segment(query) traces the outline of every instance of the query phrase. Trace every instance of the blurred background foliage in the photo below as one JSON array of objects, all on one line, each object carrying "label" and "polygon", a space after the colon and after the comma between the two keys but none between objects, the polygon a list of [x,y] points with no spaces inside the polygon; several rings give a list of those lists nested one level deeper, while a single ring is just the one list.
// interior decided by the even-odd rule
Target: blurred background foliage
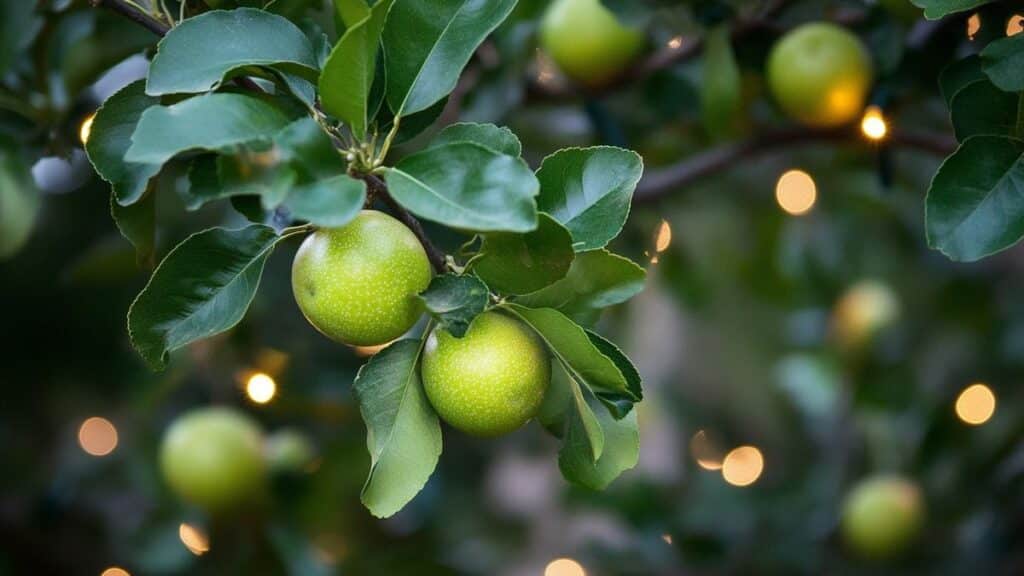
[{"label": "blurred background foliage", "polygon": [[[1014,574],[1024,572],[1024,399],[1018,385],[1024,371],[1024,251],[1019,247],[979,263],[955,264],[925,246],[922,198],[953,133],[937,80],[944,67],[1012,31],[1024,6],[1005,1],[929,23],[909,3],[801,0],[777,3],[768,19],[750,24],[765,3],[715,0],[606,3],[624,18],[647,28],[651,54],[683,49],[693,53],[596,94],[572,88],[537,50],[536,30],[547,1],[525,0],[475,57],[437,126],[460,119],[509,125],[520,137],[531,165],[563,146],[605,143],[631,147],[644,155],[649,175],[698,155],[788,128],[766,94],[763,72],[766,53],[781,33],[806,20],[836,20],[857,33],[873,52],[878,78],[871,96],[893,130],[923,137],[925,145],[844,136],[768,141],[686,181],[638,196],[625,231],[612,248],[644,264],[651,276],[645,293],[603,317],[601,327],[634,359],[648,386],[641,412],[641,462],[602,494],[569,486],[559,477],[555,441],[533,424],[500,440],[477,440],[445,430],[446,454],[424,492],[396,517],[378,522],[360,505],[358,495],[368,464],[364,429],[352,399],[351,380],[369,352],[329,343],[305,322],[291,297],[289,270],[294,245],[283,246],[269,261],[262,289],[245,321],[230,333],[178,352],[166,372],[151,374],[129,347],[123,315],[148,276],[110,218],[109,187],[94,175],[80,147],[88,119],[105,97],[143,74],[156,38],[131,21],[78,0],[2,1],[0,15],[0,293],[5,304],[0,451],[7,471],[0,482],[0,574],[98,574],[115,565],[132,574],[591,574]],[[229,520],[209,518],[173,499],[158,473],[156,452],[161,434],[175,415],[206,404],[237,405],[272,431],[294,429],[312,441],[317,456],[299,471],[277,473],[265,503]],[[898,473],[921,484],[928,511],[919,543],[889,562],[864,562],[844,546],[837,529],[844,495],[858,480],[882,472]],[[185,174],[171,167],[158,180],[158,256],[190,233],[212,225],[244,222],[229,206],[211,205],[187,217],[177,193]],[[278,0],[268,8],[337,38],[330,6],[316,0]],[[739,77],[734,114],[708,113],[708,65]],[[792,169],[809,174],[817,194],[794,209],[779,177]],[[734,62],[690,46],[717,26],[730,27]],[[460,240],[427,226],[448,252]],[[986,389],[995,393],[995,414],[985,409]],[[976,381],[988,387],[959,398]]]}]

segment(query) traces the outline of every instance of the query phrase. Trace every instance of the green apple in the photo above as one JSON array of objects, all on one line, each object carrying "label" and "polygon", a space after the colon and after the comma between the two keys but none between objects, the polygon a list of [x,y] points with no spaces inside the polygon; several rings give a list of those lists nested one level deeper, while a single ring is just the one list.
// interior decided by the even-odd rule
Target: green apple
[{"label": "green apple", "polygon": [[900,315],[900,301],[891,288],[885,283],[875,280],[862,280],[849,287],[840,298],[833,311],[832,329],[835,338],[841,348],[849,350],[855,350],[862,347],[869,342],[881,331],[894,323]]},{"label": "green apple", "polygon": [[299,431],[291,429],[283,429],[274,433],[267,439],[265,452],[268,463],[271,469],[278,472],[301,472],[313,462],[316,452],[308,438]]},{"label": "green apple", "polygon": [[906,548],[918,534],[924,522],[925,507],[921,491],[915,483],[902,477],[881,475],[869,478],[857,484],[847,496],[844,503],[841,524],[841,529],[846,543],[854,551],[868,558],[881,559],[892,557]]},{"label": "green apple", "polygon": [[164,434],[160,452],[160,461],[163,475],[174,492],[183,499],[211,511],[225,511],[251,501],[261,494],[265,479],[265,464],[263,450],[263,435],[258,425],[247,416],[232,409],[215,407],[195,410],[176,419]]},{"label": "green apple", "polygon": [[566,75],[575,81],[588,86],[597,86],[607,82],[622,72],[637,57],[644,45],[644,36],[641,31],[625,26],[619,22],[614,14],[601,4],[600,0],[555,0],[544,15],[540,30],[540,38],[543,49]]},{"label": "green apple", "polygon": [[777,102],[790,117],[810,126],[828,127],[849,123],[861,114],[873,80],[873,70],[870,55],[857,36],[834,24],[818,22],[803,25],[786,34],[773,48],[768,58],[767,73],[769,86]]},{"label": "green apple", "polygon": [[340,228],[318,230],[307,237],[296,254],[292,270],[293,292],[300,309],[311,324],[328,337],[352,346],[370,346],[383,344],[398,338],[412,327],[421,315],[422,307],[416,295],[426,289],[431,280],[431,266],[422,245],[409,229],[393,217],[377,211],[364,210],[351,222]]},{"label": "green apple", "polygon": [[432,405],[444,421],[456,428],[472,435],[489,437],[511,432],[535,416],[539,409],[550,381],[550,361],[544,347],[532,331],[518,321],[495,312],[487,312],[477,317],[462,338],[457,338],[441,328],[434,329],[425,344],[421,370],[425,391]]}]

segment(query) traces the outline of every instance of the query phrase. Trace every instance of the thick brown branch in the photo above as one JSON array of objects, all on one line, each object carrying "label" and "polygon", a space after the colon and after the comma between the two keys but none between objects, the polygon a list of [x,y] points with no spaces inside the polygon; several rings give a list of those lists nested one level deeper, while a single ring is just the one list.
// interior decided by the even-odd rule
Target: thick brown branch
[{"label": "thick brown branch", "polygon": [[387,204],[396,217],[415,234],[423,246],[432,265],[437,273],[442,274],[446,269],[446,259],[444,253],[433,244],[427,235],[420,222],[413,216],[390,195],[386,183],[376,175],[356,175],[366,182],[369,194],[373,197],[378,198]]},{"label": "thick brown branch", "polygon": [[148,14],[141,12],[131,5],[120,0],[91,0],[93,5],[99,7],[104,7],[114,11],[128,18],[149,30],[162,38],[171,28],[165,23],[155,18]]},{"label": "thick brown branch", "polygon": [[[721,171],[738,166],[745,160],[758,156],[775,152],[782,148],[816,142],[845,142],[867,146],[853,126],[833,129],[814,129],[796,128],[761,134],[750,139],[721,146],[689,157],[676,164],[648,172],[638,185],[634,198],[634,204],[655,201],[692,183]],[[945,157],[955,149],[956,143],[948,136],[899,131],[893,131],[887,139],[887,145],[918,150]]]}]

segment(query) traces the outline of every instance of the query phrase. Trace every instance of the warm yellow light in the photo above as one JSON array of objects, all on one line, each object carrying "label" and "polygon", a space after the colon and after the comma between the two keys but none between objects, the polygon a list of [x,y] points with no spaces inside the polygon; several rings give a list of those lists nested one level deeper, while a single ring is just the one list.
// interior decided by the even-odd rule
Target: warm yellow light
[{"label": "warm yellow light", "polygon": [[92,417],[85,420],[81,425],[78,432],[78,438],[81,448],[87,453],[94,456],[106,456],[114,451],[118,443],[118,435],[115,426],[107,419],[100,417]]},{"label": "warm yellow light", "polygon": [[272,377],[265,373],[259,372],[252,374],[248,379],[246,385],[246,390],[247,394],[252,401],[259,404],[265,404],[271,401],[276,394],[277,387],[276,383]]},{"label": "warm yellow light", "polygon": [[869,106],[866,110],[861,122],[861,130],[864,135],[871,140],[880,141],[886,137],[888,130],[887,124],[879,106]]},{"label": "warm yellow light", "polygon": [[988,421],[994,414],[996,407],[996,397],[990,388],[983,383],[976,383],[962,390],[956,401],[955,408],[957,416],[964,422],[971,425],[981,425]]},{"label": "warm yellow light", "polygon": [[81,143],[84,145],[88,142],[91,132],[92,127],[95,117],[95,112],[84,119],[80,127],[79,135]]},{"label": "warm yellow light", "polygon": [[1006,29],[1006,36],[1013,36],[1024,31],[1024,15],[1020,14],[1015,14],[1008,19]]},{"label": "warm yellow light", "polygon": [[655,245],[655,251],[658,253],[664,252],[670,246],[672,238],[672,232],[670,224],[666,220],[662,220],[657,233]]},{"label": "warm yellow light", "polygon": [[691,439],[690,444],[691,453],[699,466],[706,470],[715,471],[722,468],[722,461],[721,452],[709,436],[703,429],[695,433]]},{"label": "warm yellow light", "polygon": [[781,209],[792,215],[802,215],[810,211],[816,202],[817,191],[815,182],[809,174],[801,170],[793,170],[788,171],[781,175],[777,182],[776,189],[776,199]]},{"label": "warm yellow light", "polygon": [[667,42],[667,47],[673,50],[677,50],[682,46],[683,42],[683,36],[676,36],[672,38]]},{"label": "warm yellow light", "polygon": [[762,454],[755,446],[740,446],[727,454],[722,465],[722,476],[730,484],[741,487],[748,486],[757,481],[764,469],[764,460]]},{"label": "warm yellow light", "polygon": [[392,343],[388,342],[389,343],[371,346],[354,346],[353,349],[357,356],[362,357],[369,357],[374,355],[386,348]]},{"label": "warm yellow light", "polygon": [[586,576],[586,572],[578,562],[569,558],[559,558],[549,563],[546,567],[544,572],[544,576]]},{"label": "warm yellow light", "polygon": [[980,31],[981,25],[981,19],[979,13],[974,13],[968,18],[966,27],[967,25],[966,33],[969,40],[974,40],[975,36]]},{"label": "warm yellow light", "polygon": [[671,545],[673,544],[673,539],[671,535],[666,533],[662,535],[662,539],[666,544]]},{"label": "warm yellow light", "polygon": [[111,567],[104,570],[101,574],[101,576],[131,576],[129,572],[119,567]]},{"label": "warm yellow light", "polygon": [[179,537],[181,541],[188,550],[196,556],[200,556],[209,551],[209,540],[207,535],[199,529],[187,523],[181,523],[179,527]]}]

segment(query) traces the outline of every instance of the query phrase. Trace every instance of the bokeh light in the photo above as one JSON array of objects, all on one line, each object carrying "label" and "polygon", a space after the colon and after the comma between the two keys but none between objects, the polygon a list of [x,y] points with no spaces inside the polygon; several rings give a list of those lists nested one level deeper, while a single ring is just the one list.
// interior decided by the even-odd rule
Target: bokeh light
[{"label": "bokeh light", "polygon": [[84,451],[90,455],[99,457],[108,455],[114,451],[118,443],[118,436],[116,428],[109,420],[101,417],[90,417],[81,424],[78,433],[79,444]]},{"label": "bokeh light", "polygon": [[781,209],[792,215],[804,215],[812,209],[816,201],[817,194],[816,185],[813,179],[808,173],[801,170],[794,169],[788,171],[781,175],[776,184],[776,200]]},{"label": "bokeh light", "polygon": [[261,372],[256,372],[249,377],[246,383],[246,392],[250,400],[258,404],[265,404],[271,401],[276,395],[277,387],[275,380],[268,374]]},{"label": "bokeh light", "polygon": [[577,562],[569,558],[559,558],[549,563],[546,567],[544,572],[544,576],[587,576],[584,568]]},{"label": "bokeh light", "polygon": [[696,462],[701,468],[711,471],[716,471],[722,469],[722,456],[721,451],[705,430],[699,430],[691,437],[690,446],[691,453]]},{"label": "bokeh light", "polygon": [[888,132],[888,126],[880,108],[877,106],[869,106],[866,110],[861,122],[861,131],[869,140],[879,141],[885,138]]},{"label": "bokeh light", "polygon": [[977,426],[985,423],[992,417],[995,411],[997,402],[993,391],[983,383],[975,383],[964,389],[959,395],[955,404],[955,410],[958,417],[965,423]]},{"label": "bokeh light", "polygon": [[1024,14],[1014,14],[1008,19],[1006,29],[1006,36],[1013,36],[1024,31]]},{"label": "bokeh light", "polygon": [[966,32],[968,39],[973,41],[975,37],[980,30],[981,26],[981,16],[977,13],[973,13],[968,19],[966,25]]},{"label": "bokeh light", "polygon": [[100,576],[131,576],[130,573],[123,569],[115,566],[106,569],[102,572]]},{"label": "bokeh light", "polygon": [[669,248],[672,238],[672,232],[670,224],[666,220],[662,220],[657,232],[655,246],[655,251],[659,253],[663,252]]},{"label": "bokeh light", "polygon": [[209,551],[209,540],[207,535],[200,529],[187,523],[181,523],[179,527],[179,537],[184,546],[192,553],[199,557]]},{"label": "bokeh light", "polygon": [[88,141],[90,137],[93,124],[95,117],[95,112],[86,117],[81,123],[79,131],[79,137],[82,144],[85,145]]},{"label": "bokeh light", "polygon": [[673,50],[677,50],[682,47],[683,41],[683,36],[675,36],[669,39],[667,43],[667,47]]},{"label": "bokeh light", "polygon": [[752,446],[740,446],[727,454],[722,464],[722,475],[726,482],[735,486],[742,487],[748,486],[756,482],[761,475],[764,467],[764,460],[760,450]]}]

